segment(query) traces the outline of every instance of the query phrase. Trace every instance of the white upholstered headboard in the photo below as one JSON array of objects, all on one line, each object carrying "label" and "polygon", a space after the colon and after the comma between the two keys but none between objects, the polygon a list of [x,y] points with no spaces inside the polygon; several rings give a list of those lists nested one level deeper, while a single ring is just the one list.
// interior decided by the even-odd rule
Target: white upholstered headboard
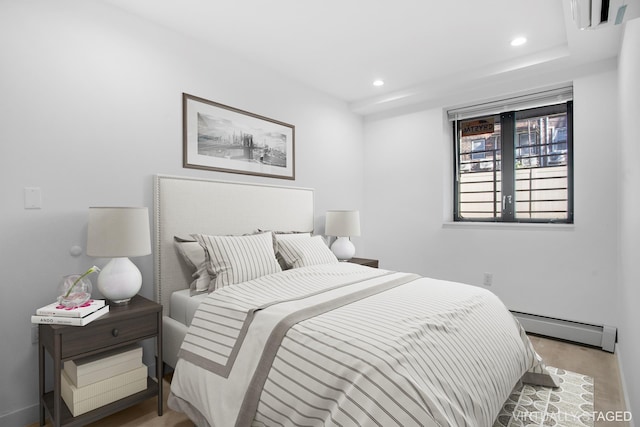
[{"label": "white upholstered headboard", "polygon": [[165,315],[169,313],[169,305],[171,293],[177,290],[188,288],[192,278],[178,254],[174,245],[174,236],[188,237],[191,233],[199,233],[217,235],[237,235],[253,232],[258,229],[279,230],[312,231],[314,223],[314,194],[312,189],[253,184],[161,175],[156,175],[154,182],[154,216],[155,238],[154,252],[155,280],[155,300],[163,305]]}]

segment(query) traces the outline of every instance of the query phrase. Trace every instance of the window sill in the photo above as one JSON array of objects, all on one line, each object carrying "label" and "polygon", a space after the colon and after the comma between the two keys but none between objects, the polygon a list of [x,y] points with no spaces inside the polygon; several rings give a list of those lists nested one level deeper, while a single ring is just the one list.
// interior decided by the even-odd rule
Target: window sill
[{"label": "window sill", "polygon": [[443,222],[442,227],[446,229],[474,229],[497,230],[519,229],[522,230],[538,230],[542,229],[546,230],[573,231],[575,228],[575,224],[557,223],[528,223],[506,222],[452,222]]}]

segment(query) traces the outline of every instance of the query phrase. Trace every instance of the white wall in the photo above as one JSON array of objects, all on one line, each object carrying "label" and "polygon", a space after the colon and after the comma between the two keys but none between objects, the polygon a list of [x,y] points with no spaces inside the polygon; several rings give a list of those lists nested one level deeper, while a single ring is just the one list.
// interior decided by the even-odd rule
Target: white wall
[{"label": "white wall", "polygon": [[630,408],[636,417],[640,417],[640,368],[637,363],[640,358],[640,341],[638,337],[638,326],[640,322],[640,312],[637,305],[640,300],[640,226],[638,219],[640,208],[640,170],[637,165],[640,154],[640,132],[638,128],[638,118],[640,118],[640,55],[640,18],[626,22],[623,43],[619,60],[619,91],[620,97],[621,159],[620,178],[622,185],[620,204],[620,289],[619,298],[621,313],[619,333],[621,363],[624,370]]},{"label": "white wall", "polygon": [[[0,316],[2,343],[0,347],[0,425],[20,426],[37,421],[37,346],[31,344],[29,317],[36,308],[54,300],[59,276],[82,271],[103,260],[68,255],[71,245],[85,246],[87,207],[98,205],[152,206],[152,175],[159,173],[316,188],[317,232],[323,232],[323,213],[328,209],[361,208],[363,197],[362,120],[339,101],[213,47],[202,44],[95,1],[3,0],[0,4],[0,50],[3,60],[0,69],[0,179],[2,243],[0,254],[2,280]],[[296,181],[290,181],[182,168],[181,93],[189,93],[296,125]],[[44,207],[38,211],[23,209],[23,187],[41,187]],[[143,296],[153,296],[152,256],[134,259],[143,272]]]},{"label": "white wall", "polygon": [[499,295],[510,309],[588,323],[617,325],[616,299],[617,273],[617,232],[616,215],[618,178],[617,171],[617,76],[614,70],[574,79],[575,121],[575,223],[573,227],[547,225],[543,227],[480,225],[443,227],[452,217],[452,142],[449,126],[445,121],[443,107],[365,121],[365,198],[366,220],[363,231],[368,256],[379,258],[382,267],[410,271],[443,279],[481,285],[484,271],[494,273],[494,285],[489,289]]}]

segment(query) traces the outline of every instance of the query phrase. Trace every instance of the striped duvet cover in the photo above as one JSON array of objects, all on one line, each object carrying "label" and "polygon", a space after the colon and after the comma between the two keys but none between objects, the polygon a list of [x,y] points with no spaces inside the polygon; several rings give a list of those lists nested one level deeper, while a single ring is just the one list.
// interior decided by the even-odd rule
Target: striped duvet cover
[{"label": "striped duvet cover", "polygon": [[295,269],[219,289],[208,296],[199,307],[183,343],[172,381],[168,405],[173,409],[184,412],[199,426],[227,427],[236,426],[491,426],[504,402],[520,379],[548,384],[553,382],[518,323],[495,295],[481,288],[343,263]]}]

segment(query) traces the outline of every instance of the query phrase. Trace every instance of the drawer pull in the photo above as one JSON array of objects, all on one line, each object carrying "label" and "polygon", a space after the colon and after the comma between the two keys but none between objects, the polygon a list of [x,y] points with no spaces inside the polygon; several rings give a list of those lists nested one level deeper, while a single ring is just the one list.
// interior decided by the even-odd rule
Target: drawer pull
[{"label": "drawer pull", "polygon": [[119,330],[116,328],[115,327],[112,331],[112,335],[113,337],[117,337],[119,333]]}]

